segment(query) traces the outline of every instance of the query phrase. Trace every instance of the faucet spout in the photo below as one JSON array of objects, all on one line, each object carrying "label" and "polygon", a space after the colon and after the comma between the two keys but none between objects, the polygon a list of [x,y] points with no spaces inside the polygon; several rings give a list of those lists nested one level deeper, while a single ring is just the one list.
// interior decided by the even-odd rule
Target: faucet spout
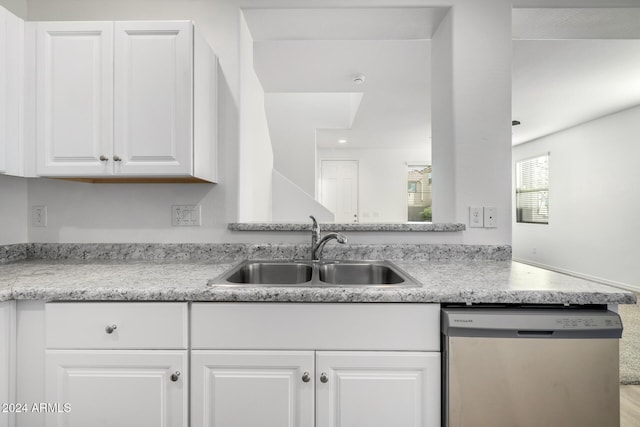
[{"label": "faucet spout", "polygon": [[323,249],[327,242],[331,240],[335,239],[338,243],[343,244],[347,242],[347,238],[344,234],[332,232],[327,234],[323,237],[321,236],[321,232],[319,224],[313,216],[309,216],[312,221],[311,252],[311,259],[314,261],[319,261],[321,257]]},{"label": "faucet spout", "polygon": [[343,244],[347,243],[347,238],[344,234],[332,232],[327,234],[319,240],[315,246],[312,246],[312,261],[320,261],[324,247],[330,240],[336,240],[338,243]]}]

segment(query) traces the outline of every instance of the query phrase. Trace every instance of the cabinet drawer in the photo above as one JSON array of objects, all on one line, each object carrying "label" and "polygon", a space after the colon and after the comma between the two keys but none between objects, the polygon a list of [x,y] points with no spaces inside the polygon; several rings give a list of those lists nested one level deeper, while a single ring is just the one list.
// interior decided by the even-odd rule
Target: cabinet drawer
[{"label": "cabinet drawer", "polygon": [[240,349],[285,350],[289,349],[310,350],[365,350],[440,351],[440,306],[436,304],[372,303],[366,304],[288,303],[208,303],[192,303],[191,342],[193,349]]},{"label": "cabinet drawer", "polygon": [[136,303],[132,302],[120,303],[107,302],[65,303],[52,302],[46,304],[46,348],[51,349],[186,349],[188,344],[187,319],[188,308],[186,303],[158,303],[150,302]]}]

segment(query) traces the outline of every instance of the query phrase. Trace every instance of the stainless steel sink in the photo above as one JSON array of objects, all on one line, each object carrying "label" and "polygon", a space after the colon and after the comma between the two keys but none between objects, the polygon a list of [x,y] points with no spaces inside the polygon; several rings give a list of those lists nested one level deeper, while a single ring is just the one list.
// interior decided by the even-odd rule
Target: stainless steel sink
[{"label": "stainless steel sink", "polygon": [[230,271],[224,279],[228,282],[234,284],[249,284],[280,285],[297,285],[311,281],[313,270],[312,265],[303,263],[293,262],[261,261],[245,261],[237,267]]},{"label": "stainless steel sink", "polygon": [[234,286],[245,287],[249,286],[326,287],[344,286],[363,287],[403,287],[420,286],[417,282],[406,273],[389,261],[356,261],[334,260],[312,261],[304,260],[268,261],[246,260],[208,283],[213,286]]},{"label": "stainless steel sink", "polygon": [[398,270],[387,264],[382,264],[378,262],[330,262],[318,266],[319,277],[320,281],[334,285],[396,285],[403,284],[405,280]]}]

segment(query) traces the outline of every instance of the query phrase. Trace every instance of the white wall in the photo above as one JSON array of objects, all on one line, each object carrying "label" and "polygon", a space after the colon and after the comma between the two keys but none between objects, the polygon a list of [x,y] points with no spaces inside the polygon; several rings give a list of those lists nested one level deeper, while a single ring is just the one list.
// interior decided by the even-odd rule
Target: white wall
[{"label": "white wall", "polygon": [[513,162],[549,152],[550,182],[549,204],[550,214],[548,225],[513,223],[513,254],[514,258],[560,270],[640,289],[640,269],[638,269],[640,224],[637,220],[637,214],[640,210],[640,198],[638,194],[640,146],[638,139],[640,132],[640,106],[595,120],[535,141],[513,147]]},{"label": "white wall", "polygon": [[28,214],[27,205],[27,179],[2,175],[0,173],[0,245],[4,245],[22,243],[27,243]]},{"label": "white wall", "polygon": [[[45,228],[29,227],[28,239],[38,242],[159,242],[306,241],[306,234],[268,233],[229,233],[225,224],[241,219],[239,195],[247,191],[240,184],[240,178],[250,163],[240,162],[240,154],[246,151],[247,140],[240,137],[241,115],[240,5],[261,6],[300,7],[296,0],[27,0],[28,20],[193,19],[218,56],[220,65],[219,110],[219,185],[180,185],[168,184],[146,185],[95,185],[42,179],[28,180],[29,204],[44,204],[48,206],[49,226]],[[453,189],[448,195],[455,207],[442,221],[468,222],[467,207],[472,204],[498,206],[499,226],[497,230],[469,230],[463,233],[363,233],[349,238],[355,242],[407,242],[511,244],[510,198],[510,100],[511,10],[509,1],[478,2],[474,0],[352,0],[308,0],[304,7],[435,6],[454,6],[448,43],[453,47],[452,58],[451,107],[450,139],[440,142],[454,148],[438,159],[434,156],[434,165],[454,165],[441,182],[454,182]],[[170,226],[170,206],[177,203],[202,203],[203,227],[179,228]],[[447,102],[435,102],[434,108]],[[12,0],[0,0],[3,5]]]},{"label": "white wall", "polygon": [[359,218],[361,223],[386,222],[407,222],[407,162],[423,161],[430,165],[431,157],[429,148],[426,143],[421,149],[388,149],[380,148],[352,149],[346,148],[318,150],[318,176],[320,172],[320,161],[325,160],[357,160],[359,177],[358,190],[358,202]]},{"label": "white wall", "polygon": [[447,14],[432,41],[432,112],[433,192],[434,222],[462,222],[469,224],[469,206],[497,207],[498,227],[493,229],[473,228],[464,232],[464,242],[476,244],[509,244],[511,240],[511,168],[511,57],[512,53],[511,2],[506,0],[486,2],[460,0]]},{"label": "white wall", "polygon": [[237,169],[239,176],[239,195],[238,220],[242,222],[248,221],[269,222],[272,218],[272,169],[274,164],[273,153],[264,105],[265,101],[264,91],[255,72],[253,64],[253,40],[244,18],[241,14],[240,30],[241,58],[240,56],[241,92],[240,113],[241,117],[240,144],[240,155],[241,163]]},{"label": "white wall", "polygon": [[298,186],[274,169],[272,181],[273,185],[272,193],[273,197],[273,213],[272,217],[274,222],[285,223],[310,223],[309,215],[313,215],[318,222],[335,222],[335,215]]},{"label": "white wall", "polygon": [[276,170],[299,187],[311,197],[315,197],[316,149],[317,129],[345,129],[350,128],[353,120],[353,93],[284,93],[267,93],[265,99],[265,107],[269,125],[274,157],[273,165]]}]

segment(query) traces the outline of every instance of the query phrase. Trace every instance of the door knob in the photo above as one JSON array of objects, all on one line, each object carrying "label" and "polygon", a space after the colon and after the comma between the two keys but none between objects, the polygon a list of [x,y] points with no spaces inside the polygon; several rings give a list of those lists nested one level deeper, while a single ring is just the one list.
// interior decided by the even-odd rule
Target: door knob
[{"label": "door knob", "polygon": [[100,155],[99,160],[102,161],[107,161],[109,160],[108,157],[104,156],[105,155]]},{"label": "door knob", "polygon": [[307,383],[308,382],[309,382],[311,378],[309,372],[304,372],[302,378],[303,382]]},{"label": "door knob", "polygon": [[181,374],[180,371],[177,371],[170,376],[172,382],[177,382]]},{"label": "door knob", "polygon": [[329,379],[326,373],[322,372],[320,377],[320,381],[323,383],[327,383]]},{"label": "door knob", "polygon": [[119,162],[123,159],[122,158],[116,155],[114,155],[113,158],[114,161]]}]

